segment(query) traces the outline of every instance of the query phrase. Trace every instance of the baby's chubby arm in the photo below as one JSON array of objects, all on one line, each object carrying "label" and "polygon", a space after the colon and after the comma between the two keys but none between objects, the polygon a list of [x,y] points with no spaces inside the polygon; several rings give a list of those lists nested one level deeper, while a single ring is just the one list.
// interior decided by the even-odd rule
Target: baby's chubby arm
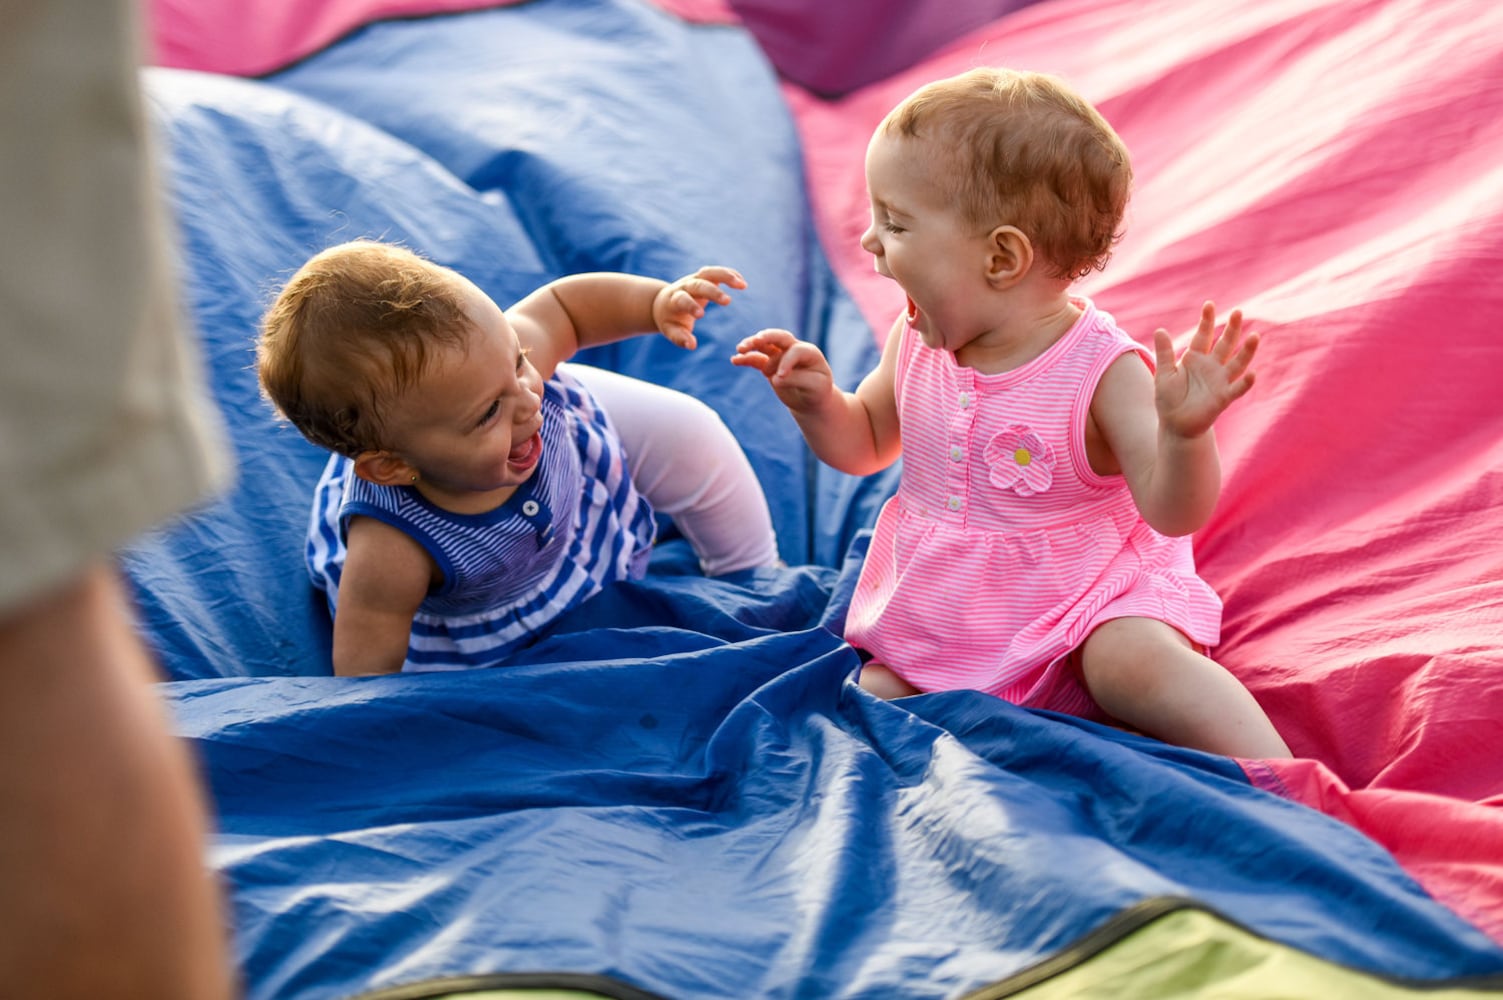
[{"label": "baby's chubby arm", "polygon": [[732,297],[724,288],[745,289],[746,283],[740,273],[729,267],[710,265],[671,282],[643,276],[611,272],[594,272],[567,276],[541,287],[505,312],[524,347],[532,349],[532,362],[545,376],[579,350],[655,331],[682,348],[695,348],[694,326],[709,304],[729,305]]},{"label": "baby's chubby arm", "polygon": [[854,475],[865,475],[886,468],[897,458],[901,443],[896,410],[893,376],[898,332],[895,326],[877,368],[867,375],[854,394],[835,387],[829,362],[817,346],[780,329],[766,329],[739,342],[731,363],[763,372],[778,397],[791,412],[815,455],[829,466]]},{"label": "baby's chubby arm", "polygon": [[1167,330],[1155,330],[1155,372],[1151,375],[1130,356],[1117,360],[1103,378],[1092,404],[1092,417],[1122,470],[1145,521],[1165,535],[1185,535],[1201,528],[1209,518],[1220,494],[1221,472],[1213,425],[1222,413],[1253,386],[1255,376],[1250,366],[1260,340],[1255,332],[1242,337],[1242,314],[1235,310],[1229,315],[1224,333],[1217,337],[1215,305],[1205,302],[1197,330],[1183,355],[1177,359]]},{"label": "baby's chubby arm", "polygon": [[336,675],[347,676],[400,672],[406,658],[414,615],[428,592],[434,571],[431,558],[418,542],[400,530],[371,518],[353,517],[348,532],[346,561],[341,575],[333,633],[333,668]]}]

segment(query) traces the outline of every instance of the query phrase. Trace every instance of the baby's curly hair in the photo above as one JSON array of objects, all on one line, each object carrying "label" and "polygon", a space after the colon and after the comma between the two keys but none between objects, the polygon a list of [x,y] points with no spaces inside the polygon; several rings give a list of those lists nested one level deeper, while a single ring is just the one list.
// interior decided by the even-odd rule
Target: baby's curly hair
[{"label": "baby's curly hair", "polygon": [[1126,147],[1102,115],[1061,80],[1047,74],[992,68],[980,68],[921,87],[892,110],[878,127],[878,134],[926,140],[940,155],[937,173],[967,218],[986,229],[1010,223],[1026,234],[1055,277],[1073,279],[1104,267],[1119,239],[1133,176]]},{"label": "baby's curly hair", "polygon": [[426,370],[434,347],[463,345],[469,327],[463,289],[456,274],[402,247],[370,240],[359,240],[330,247],[311,258],[289,279],[263,317],[256,352],[260,389],[282,415],[313,443],[351,457],[383,447],[383,402],[414,384]]}]

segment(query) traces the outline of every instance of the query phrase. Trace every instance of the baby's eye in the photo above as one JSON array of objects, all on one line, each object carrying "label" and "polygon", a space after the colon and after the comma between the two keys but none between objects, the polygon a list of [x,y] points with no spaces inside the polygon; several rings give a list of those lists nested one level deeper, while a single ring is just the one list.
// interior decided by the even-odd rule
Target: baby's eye
[{"label": "baby's eye", "polygon": [[481,417],[476,426],[478,427],[486,425],[496,417],[500,409],[500,402],[498,400],[492,402]]},{"label": "baby's eye", "polygon": [[905,232],[904,228],[892,222],[887,222],[882,226],[887,232],[895,234]]}]

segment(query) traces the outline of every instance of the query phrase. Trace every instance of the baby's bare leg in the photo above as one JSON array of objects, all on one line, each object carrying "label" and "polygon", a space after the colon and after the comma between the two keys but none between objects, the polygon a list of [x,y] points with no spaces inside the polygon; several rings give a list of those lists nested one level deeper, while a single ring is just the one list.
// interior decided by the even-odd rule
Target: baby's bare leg
[{"label": "baby's bare leg", "polygon": [[1250,692],[1219,664],[1196,651],[1185,636],[1165,623],[1145,618],[1122,618],[1103,623],[1087,639],[1082,652],[1082,671],[1088,692],[1108,714],[1165,742],[1235,757],[1266,759],[1292,756],[1288,748]]},{"label": "baby's bare leg", "polygon": [[889,668],[880,663],[870,662],[863,666],[858,679],[860,686],[881,698],[888,700],[918,694],[919,690],[911,685]]}]

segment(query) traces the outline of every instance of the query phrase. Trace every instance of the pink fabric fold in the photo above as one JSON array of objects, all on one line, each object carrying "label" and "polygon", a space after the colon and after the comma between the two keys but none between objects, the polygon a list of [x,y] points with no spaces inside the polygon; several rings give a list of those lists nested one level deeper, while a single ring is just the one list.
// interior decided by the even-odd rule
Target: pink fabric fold
[{"label": "pink fabric fold", "polygon": [[1216,0],[1064,0],[1037,4],[984,27],[902,73],[829,102],[785,84],[804,141],[816,222],[834,268],[880,339],[904,303],[895,284],[875,274],[857,239],[868,220],[862,166],[868,136],[885,111],[922,83],[984,63],[1047,71],[1069,78],[1114,124],[1135,156],[1136,188],[1125,236],[1107,269],[1079,286],[1145,345],[1160,325],[1184,344],[1203,300],[1242,309],[1263,339],[1255,388],[1218,423],[1225,483],[1217,513],[1196,539],[1200,568],[1227,604],[1218,659],[1248,684],[1302,760],[1248,767],[1254,781],[1349,821],[1388,847],[1431,892],[1503,941],[1503,755],[1503,333],[1503,7],[1376,0],[1280,0],[1232,8]]},{"label": "pink fabric fold", "polygon": [[1495,801],[1490,809],[1456,798],[1403,789],[1351,789],[1320,762],[1301,759],[1271,767],[1264,762],[1247,762],[1244,766],[1256,785],[1312,806],[1363,831],[1388,849],[1414,878],[1442,902],[1496,940],[1503,941],[1503,910],[1497,903],[1503,899],[1503,820]]},{"label": "pink fabric fold", "polygon": [[[260,76],[277,70],[322,49],[363,25],[385,19],[423,16],[513,5],[521,0],[258,0],[253,4],[223,0],[148,0],[149,60],[153,65],[245,76]],[[736,17],[726,0],[653,0],[663,11],[696,23],[735,23]]]}]

